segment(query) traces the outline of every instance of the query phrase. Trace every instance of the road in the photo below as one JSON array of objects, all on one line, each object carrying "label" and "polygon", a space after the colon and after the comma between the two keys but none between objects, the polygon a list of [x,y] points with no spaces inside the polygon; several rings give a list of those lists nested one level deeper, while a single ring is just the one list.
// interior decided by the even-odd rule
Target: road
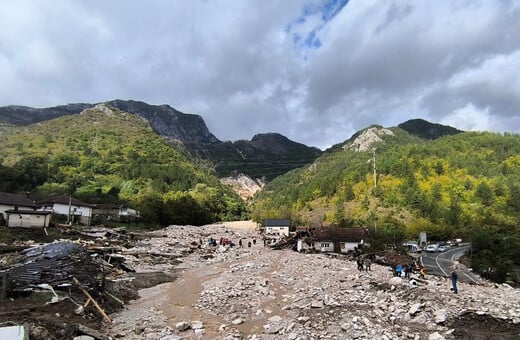
[{"label": "road", "polygon": [[462,244],[457,247],[450,247],[444,252],[437,252],[433,253],[423,252],[420,257],[421,263],[426,267],[429,274],[440,276],[449,277],[453,266],[457,263],[458,280],[473,283],[478,283],[483,279],[469,271],[467,267],[456,262],[468,250],[470,246],[469,244]]}]

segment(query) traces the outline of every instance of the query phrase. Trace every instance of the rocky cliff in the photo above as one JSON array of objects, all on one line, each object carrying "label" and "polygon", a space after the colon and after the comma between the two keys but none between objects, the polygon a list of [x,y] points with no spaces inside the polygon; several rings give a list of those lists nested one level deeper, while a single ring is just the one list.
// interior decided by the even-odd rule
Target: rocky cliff
[{"label": "rocky cliff", "polygon": [[0,107],[0,123],[18,126],[27,125],[68,115],[78,114],[99,104],[105,104],[130,113],[135,114],[147,120],[155,131],[160,135],[182,147],[193,156],[210,163],[214,167],[218,177],[227,177],[242,173],[253,178],[262,178],[270,180],[286,172],[314,161],[322,152],[318,149],[294,142],[277,133],[261,134],[254,136],[251,141],[243,140],[232,142],[223,142],[216,138],[208,129],[203,119],[199,115],[182,113],[168,105],[152,105],[138,101],[118,99],[102,103],[92,104],[71,104],[47,108],[34,108],[23,106],[10,106]]}]

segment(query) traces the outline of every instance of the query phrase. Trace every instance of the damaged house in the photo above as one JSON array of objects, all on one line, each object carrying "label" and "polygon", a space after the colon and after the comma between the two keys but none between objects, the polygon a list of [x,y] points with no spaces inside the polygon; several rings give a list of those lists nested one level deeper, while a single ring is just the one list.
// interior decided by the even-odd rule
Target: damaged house
[{"label": "damaged house", "polygon": [[32,200],[25,196],[10,193],[0,192],[0,216],[7,227],[39,228],[44,228],[49,226],[50,220],[50,212],[42,211],[37,211],[37,205]]},{"label": "damaged house", "polygon": [[364,244],[368,236],[368,232],[366,228],[360,227],[351,228],[329,227],[321,227],[311,230],[310,237],[300,238],[297,243],[297,250],[300,252],[310,250],[321,252],[326,252],[347,253],[351,251],[354,251]]}]

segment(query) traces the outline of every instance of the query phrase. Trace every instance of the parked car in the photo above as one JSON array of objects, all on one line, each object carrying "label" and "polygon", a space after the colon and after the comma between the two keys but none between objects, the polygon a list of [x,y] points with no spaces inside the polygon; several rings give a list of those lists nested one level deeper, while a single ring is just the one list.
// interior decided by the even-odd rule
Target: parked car
[{"label": "parked car", "polygon": [[426,251],[429,252],[436,252],[438,248],[438,245],[436,244],[430,244],[432,245],[428,245],[426,248]]},{"label": "parked car", "polygon": [[408,242],[406,243],[404,243],[403,246],[404,247],[406,248],[408,252],[413,253],[421,253],[422,251],[422,250],[416,243]]},{"label": "parked car", "polygon": [[443,245],[442,245],[437,248],[437,252],[445,252],[447,249],[447,247]]}]

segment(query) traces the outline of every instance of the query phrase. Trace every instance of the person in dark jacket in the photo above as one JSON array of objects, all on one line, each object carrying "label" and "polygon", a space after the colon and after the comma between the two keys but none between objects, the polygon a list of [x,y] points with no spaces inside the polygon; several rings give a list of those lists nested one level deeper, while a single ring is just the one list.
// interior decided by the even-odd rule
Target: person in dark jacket
[{"label": "person in dark jacket", "polygon": [[450,289],[454,292],[452,293],[458,294],[457,283],[458,276],[456,271],[454,268],[451,273],[452,288]]}]

